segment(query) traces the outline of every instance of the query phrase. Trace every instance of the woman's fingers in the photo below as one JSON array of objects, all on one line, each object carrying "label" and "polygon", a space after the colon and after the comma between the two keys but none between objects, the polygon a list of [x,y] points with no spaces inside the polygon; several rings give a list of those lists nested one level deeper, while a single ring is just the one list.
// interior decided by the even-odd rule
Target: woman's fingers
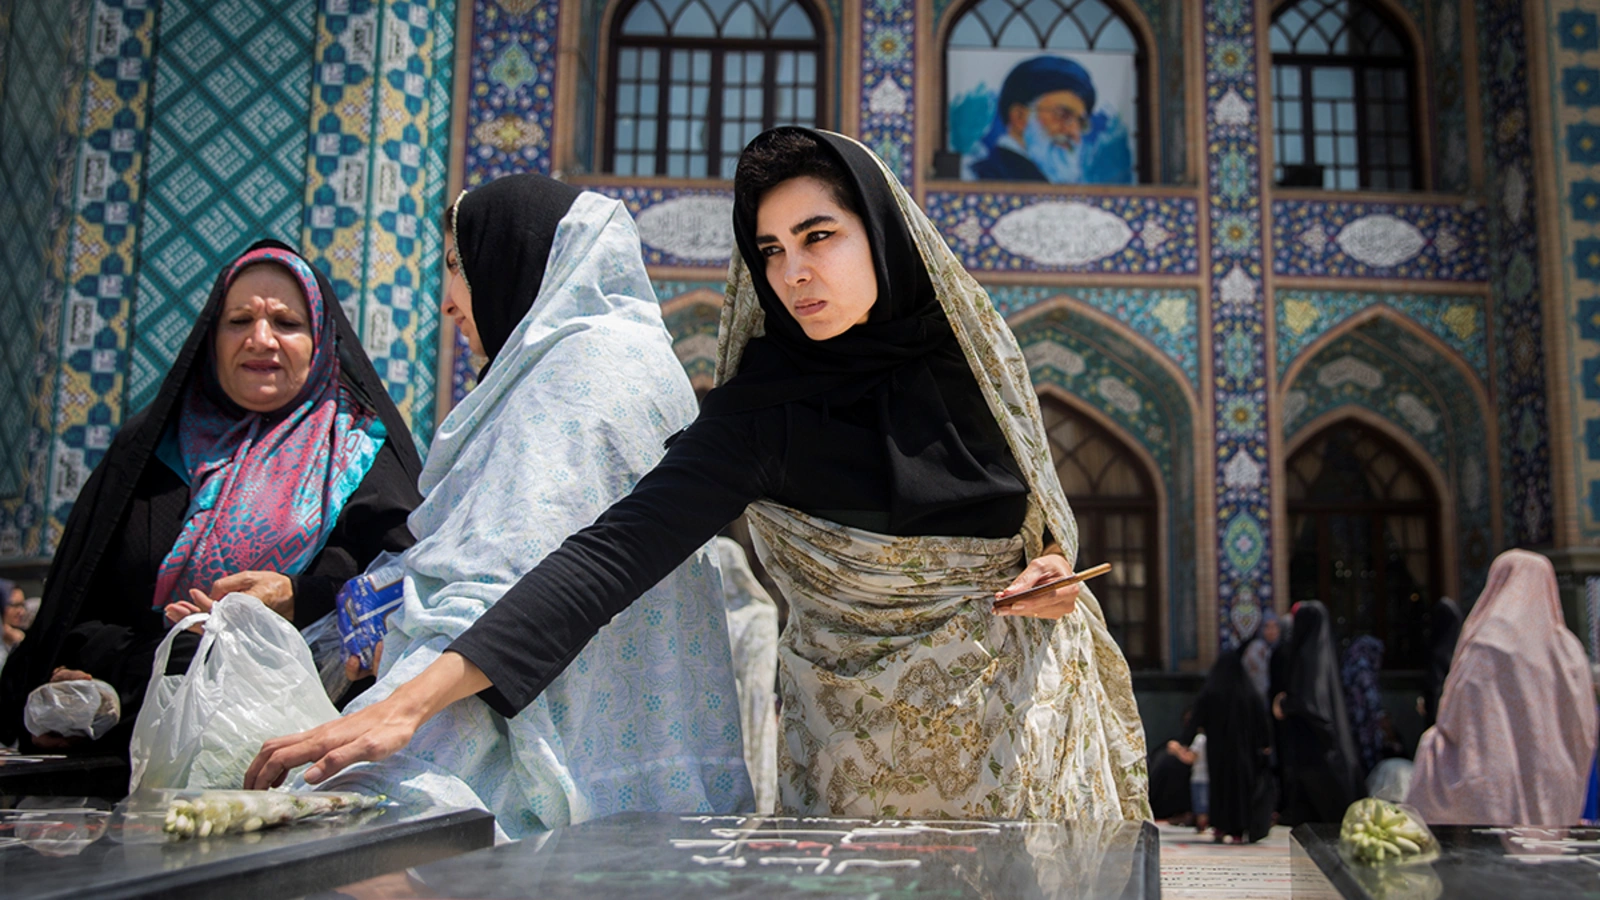
[{"label": "woman's fingers", "polygon": [[1080,584],[1073,584],[1059,588],[1050,594],[996,607],[995,614],[1005,616],[1019,616],[1049,619],[1059,619],[1071,613],[1075,608]]},{"label": "woman's fingers", "polygon": [[197,589],[190,589],[190,596],[193,607],[196,611],[210,613],[215,602],[212,597]]},{"label": "woman's fingers", "polygon": [[245,785],[247,789],[265,789],[279,785],[290,770],[307,763],[315,763],[305,774],[307,783],[316,784],[357,762],[382,760],[408,744],[417,724],[393,705],[392,697],[347,716],[334,720],[306,732],[267,741],[247,771]]}]

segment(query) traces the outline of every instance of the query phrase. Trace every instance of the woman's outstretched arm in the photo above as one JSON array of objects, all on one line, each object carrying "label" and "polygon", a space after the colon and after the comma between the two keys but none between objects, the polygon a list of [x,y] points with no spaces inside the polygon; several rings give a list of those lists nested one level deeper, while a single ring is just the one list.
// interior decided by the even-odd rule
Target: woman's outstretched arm
[{"label": "woman's outstretched arm", "polygon": [[603,626],[669,573],[753,501],[767,493],[781,468],[762,447],[781,446],[781,412],[776,427],[762,435],[731,417],[700,420],[679,436],[660,464],[590,526],[574,534],[523,577],[418,677],[398,688],[392,695],[358,712],[303,733],[275,739],[265,744],[247,774],[246,788],[273,787],[295,766],[316,763],[305,775],[308,783],[317,783],[355,762],[380,760],[404,748],[421,725],[455,701],[475,694],[508,719],[534,700]]},{"label": "woman's outstretched arm", "polygon": [[352,714],[335,719],[309,731],[267,741],[247,771],[244,786],[248,789],[265,789],[279,785],[290,770],[307,763],[316,763],[304,773],[307,783],[315,784],[356,762],[381,760],[406,746],[418,728],[450,704],[490,687],[489,680],[479,668],[457,653],[446,651],[414,679],[400,686],[389,698]]}]

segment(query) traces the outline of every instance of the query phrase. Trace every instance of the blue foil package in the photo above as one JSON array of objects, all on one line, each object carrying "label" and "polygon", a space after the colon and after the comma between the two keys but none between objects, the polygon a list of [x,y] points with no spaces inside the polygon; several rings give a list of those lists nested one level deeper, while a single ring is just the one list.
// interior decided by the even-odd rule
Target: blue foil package
[{"label": "blue foil package", "polygon": [[375,648],[385,635],[387,615],[399,606],[403,599],[403,571],[399,556],[386,552],[378,557],[363,574],[347,582],[336,597],[337,622],[344,650],[349,656],[358,658],[363,669],[372,669]]}]

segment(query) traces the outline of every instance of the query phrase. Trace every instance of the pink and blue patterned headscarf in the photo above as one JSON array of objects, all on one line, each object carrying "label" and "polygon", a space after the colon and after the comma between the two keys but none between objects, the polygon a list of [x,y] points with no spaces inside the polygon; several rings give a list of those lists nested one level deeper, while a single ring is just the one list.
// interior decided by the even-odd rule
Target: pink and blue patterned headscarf
[{"label": "pink and blue patterned headscarf", "polygon": [[286,250],[268,247],[251,251],[234,262],[225,279],[230,287],[242,270],[261,263],[280,265],[295,277],[306,297],[314,349],[305,385],[287,405],[270,413],[249,412],[235,405],[221,389],[211,340],[181,400],[177,430],[178,450],[191,487],[189,511],[179,537],[160,567],[153,601],[157,608],[188,597],[190,587],[207,593],[216,579],[245,570],[262,570],[298,575],[321,551],[343,507],[370,469],[388,432],[378,417],[362,406],[341,382],[336,332],[314,272],[303,258]]}]

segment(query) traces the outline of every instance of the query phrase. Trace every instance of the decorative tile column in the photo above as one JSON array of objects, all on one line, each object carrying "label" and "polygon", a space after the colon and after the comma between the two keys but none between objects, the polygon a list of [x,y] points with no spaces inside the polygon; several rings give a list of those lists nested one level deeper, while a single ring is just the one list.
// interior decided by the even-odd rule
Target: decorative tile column
[{"label": "decorative tile column", "polygon": [[425,446],[433,431],[440,226],[437,212],[444,203],[449,86],[454,40],[454,0],[319,0],[303,246],[309,258],[329,276],[393,400],[411,422],[414,435]]},{"label": "decorative tile column", "polygon": [[[468,189],[503,175],[528,171],[549,174],[551,170],[551,137],[553,133],[559,4],[555,0],[469,0],[474,3],[464,180]],[[454,344],[450,387],[453,403],[458,403],[475,383],[476,375],[465,340],[458,334]]]},{"label": "decorative tile column", "polygon": [[1218,635],[1221,649],[1230,649],[1256,628],[1262,607],[1272,603],[1271,488],[1268,460],[1268,385],[1267,334],[1269,315],[1264,290],[1262,194],[1265,178],[1260,161],[1261,99],[1257,85],[1256,9],[1253,0],[1210,0],[1204,7],[1206,182],[1210,215],[1211,383],[1216,441],[1216,518],[1218,546]]},{"label": "decorative tile column", "polygon": [[1505,546],[1527,546],[1549,542],[1553,529],[1548,435],[1550,424],[1545,385],[1543,294],[1538,268],[1538,220],[1530,125],[1527,50],[1523,4],[1517,0],[1491,3],[1479,0],[1478,15],[1483,37],[1481,47],[1486,151],[1494,211],[1489,220],[1490,278],[1498,314],[1499,409],[1501,420]]}]

